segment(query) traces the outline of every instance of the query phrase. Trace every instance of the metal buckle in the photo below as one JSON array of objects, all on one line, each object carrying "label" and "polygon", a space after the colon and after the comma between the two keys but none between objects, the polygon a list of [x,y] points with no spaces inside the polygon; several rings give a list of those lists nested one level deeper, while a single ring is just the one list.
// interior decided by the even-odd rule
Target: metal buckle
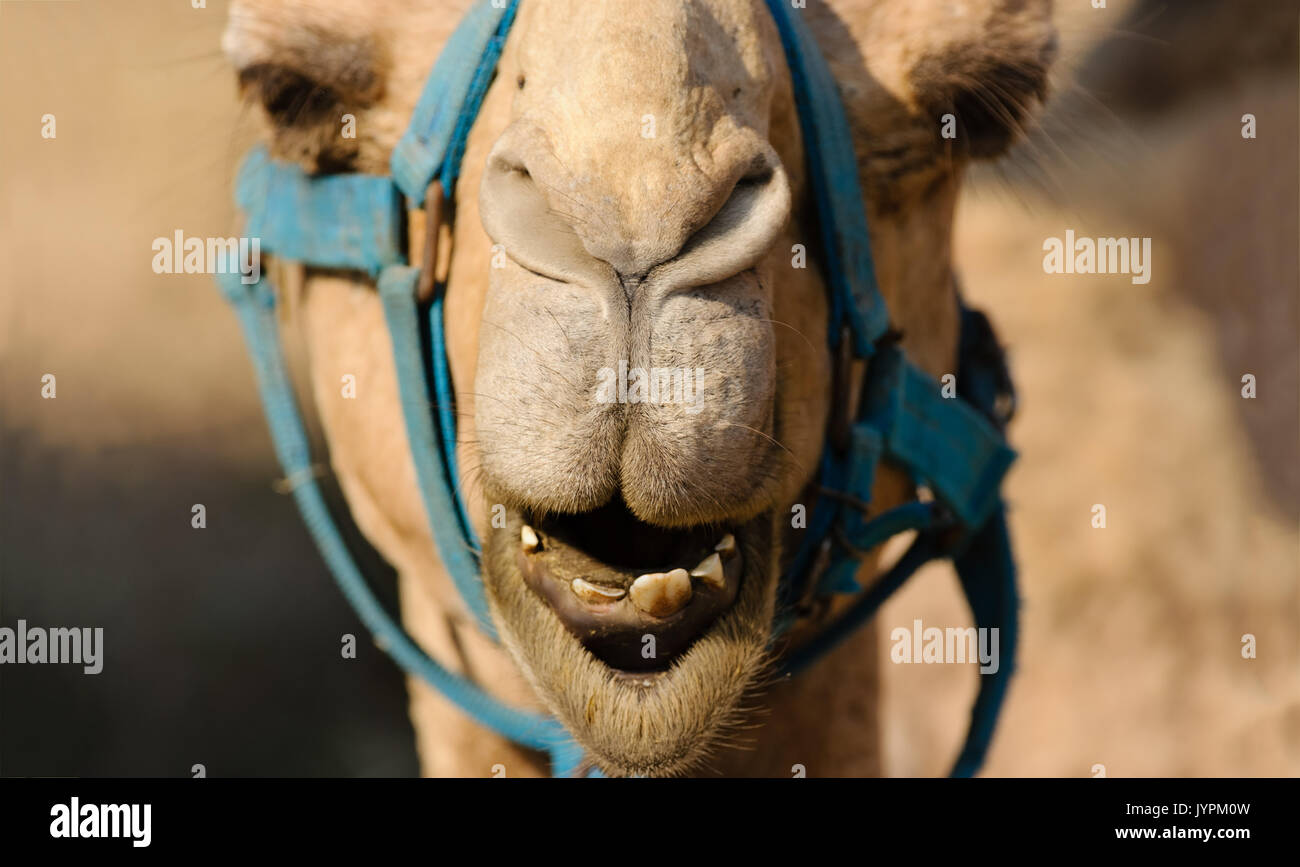
[{"label": "metal buckle", "polygon": [[806,583],[800,590],[800,595],[793,606],[797,618],[804,619],[814,626],[823,622],[830,610],[831,597],[818,597],[816,593],[821,580],[830,565],[833,540],[828,537],[822,541],[805,574]]},{"label": "metal buckle", "polygon": [[444,190],[441,180],[434,179],[426,189],[424,209],[425,217],[421,268],[416,288],[416,300],[422,304],[430,302],[435,294],[439,239],[443,214]]},{"label": "metal buckle", "polygon": [[828,424],[827,438],[834,450],[840,454],[845,453],[851,444],[852,410],[851,390],[852,382],[852,364],[854,359],[851,328],[846,324],[841,330],[840,338],[832,374],[832,398],[831,417]]},{"label": "metal buckle", "polygon": [[[853,415],[858,409],[852,399],[853,364],[857,357],[854,352],[851,327],[847,324],[842,327],[836,357],[834,361],[832,385],[833,399],[827,434],[827,438],[834,450],[842,455],[850,448],[852,435]],[[891,326],[874,344],[873,352],[896,345],[902,340],[903,332]],[[872,360],[868,358],[865,375],[870,377]]]}]

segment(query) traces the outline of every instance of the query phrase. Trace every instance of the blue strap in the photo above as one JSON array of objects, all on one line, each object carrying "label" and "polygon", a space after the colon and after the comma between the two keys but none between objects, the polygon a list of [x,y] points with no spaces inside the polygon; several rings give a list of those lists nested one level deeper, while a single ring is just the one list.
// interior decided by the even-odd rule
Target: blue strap
[{"label": "blue strap", "polygon": [[[793,675],[801,672],[833,649],[874,616],[880,606],[924,564],[945,554],[937,538],[932,534],[922,534],[892,568],[882,576],[827,628],[803,645],[785,656],[781,663],[781,674]],[[856,560],[851,560],[853,567],[860,565]]]},{"label": "blue strap", "polygon": [[394,149],[390,164],[394,182],[416,206],[423,205],[428,184],[441,172],[445,194],[451,196],[465,141],[491,80],[520,0],[498,6],[498,0],[481,0],[467,12],[438,57],[406,131]]},{"label": "blue strap", "polygon": [[895,507],[863,523],[856,533],[846,532],[845,541],[859,551],[868,551],[899,534],[909,531],[927,529],[937,524],[935,503],[913,501]]},{"label": "blue strap", "polygon": [[951,772],[953,777],[972,777],[982,765],[993,736],[1007,689],[1014,670],[1018,639],[1018,596],[1016,584],[1016,569],[1004,509],[1000,503],[994,514],[954,561],[963,591],[978,628],[999,628],[999,666],[996,672],[980,673],[980,684],[965,742]]},{"label": "blue strap", "polygon": [[[856,592],[861,589],[856,580],[862,554],[906,531],[927,529],[935,524],[935,509],[931,503],[909,502],[891,509],[861,525],[856,532],[844,532],[836,542],[840,546],[850,545],[827,568],[817,592],[823,596],[841,592]],[[860,513],[856,510],[841,508],[841,525],[849,520],[860,521]],[[836,590],[840,587],[851,587],[853,590]]]},{"label": "blue strap", "polygon": [[402,199],[390,178],[355,174],[310,177],[295,165],[272,161],[263,145],[251,150],[240,168],[236,189],[236,201],[247,215],[246,236],[260,238],[262,251],[318,267],[357,269],[376,275],[386,266],[402,262]]},{"label": "blue strap", "polygon": [[871,362],[861,416],[884,436],[886,456],[909,470],[918,484],[927,484],[967,528],[983,527],[997,505],[1001,482],[1016,456],[997,429],[978,411],[955,394],[945,398],[937,382],[906,359],[898,346],[883,348]]},{"label": "blue strap", "polygon": [[787,0],[766,0],[777,26],[791,74],[813,194],[816,202],[831,303],[828,339],[832,348],[838,346],[844,324],[851,326],[856,356],[869,358],[877,339],[889,329],[889,314],[878,290],[854,144],[838,86],[813,35]]},{"label": "blue strap", "polygon": [[[465,603],[486,633],[495,639],[496,632],[490,617],[484,587],[480,577],[479,556],[467,533],[468,519],[463,518],[453,469],[446,464],[446,456],[454,453],[455,441],[440,443],[434,427],[425,372],[415,288],[420,269],[399,265],[386,268],[380,276],[378,287],[390,333],[402,411],[419,486],[440,557]],[[432,348],[435,354],[444,355],[444,347],[440,342]]]},{"label": "blue strap", "polygon": [[[863,506],[869,503],[878,463],[883,457],[906,470],[918,484],[926,484],[964,527],[982,527],[998,505],[1001,481],[1017,455],[981,411],[959,397],[944,398],[938,383],[906,359],[897,345],[879,349],[871,360],[863,397],[846,456],[839,456],[827,445],[818,477],[823,493],[800,547],[783,576],[781,602],[786,607],[802,593],[801,581],[817,552],[836,531],[859,551],[870,549],[894,534],[886,532],[897,524],[881,515],[867,523],[862,509],[844,505],[840,500],[847,498]],[[856,592],[856,559],[847,555],[823,572],[817,595]],[[977,376],[977,366],[966,363],[963,375]],[[784,631],[792,622],[788,614],[781,619],[778,631]]]},{"label": "blue strap", "polygon": [[[830,558],[817,586],[817,595],[826,596],[855,587],[862,554],[902,531],[919,530],[918,538],[896,565],[881,577],[825,630],[784,658],[782,673],[797,674],[835,647],[876,614],[882,604],[927,561],[951,556],[978,629],[999,628],[999,669],[982,675],[967,734],[951,776],[974,776],[986,755],[1013,670],[1018,634],[1016,572],[999,488],[1015,456],[996,425],[995,403],[1010,381],[1000,352],[986,352],[996,341],[983,318],[964,309],[960,368],[965,387],[960,398],[944,398],[937,382],[909,362],[896,345],[879,349],[871,360],[847,455],[824,455],[819,478],[824,492],[800,551],[782,579],[782,602],[789,604],[815,551],[829,545]],[[867,520],[863,514],[878,462],[883,456],[904,468],[934,491],[936,502],[905,504]],[[980,528],[953,546],[944,540],[961,527]],[[784,632],[794,618],[785,611],[777,634]],[[946,522],[940,520],[941,508],[952,512]]]},{"label": "blue strap", "polygon": [[[442,444],[446,478],[453,480],[460,480],[456,449],[458,425],[456,421],[454,389],[451,382],[446,345],[444,314],[445,295],[437,290],[427,310],[429,361],[432,374],[431,393],[437,418],[437,428]],[[464,498],[457,493],[452,498],[456,504],[463,543],[477,552],[482,552]]]},{"label": "blue strap", "polygon": [[[979,674],[980,684],[967,733],[949,776],[970,778],[979,770],[987,753],[1014,668],[1018,639],[1018,597],[1016,587],[1016,572],[1003,508],[999,505],[993,517],[969,541],[954,561],[963,591],[978,629],[999,628],[999,654],[997,671]],[[840,644],[874,616],[880,608],[924,563],[949,555],[937,531],[924,529],[902,558],[829,626],[783,659],[780,673],[789,676],[797,675]],[[843,555],[832,568],[858,568],[858,560]],[[906,518],[916,518],[915,511]]]},{"label": "blue strap", "polygon": [[253,363],[275,450],[305,523],[342,592],[379,645],[406,671],[423,679],[479,723],[524,746],[550,752],[557,767],[570,773],[576,765],[571,737],[559,722],[549,717],[509,707],[460,676],[445,669],[418,647],[383,607],[365,581],[328,510],[312,470],[308,440],[284,362],[276,317],[274,291],[265,278],[246,286],[236,268],[231,274],[218,275],[218,282],[238,314]]},{"label": "blue strap", "polygon": [[[850,459],[847,463],[847,472],[837,477],[845,479],[845,484],[838,489],[838,494],[862,505],[870,503],[877,469],[883,448],[883,440],[879,433],[868,425],[853,425],[850,437]],[[862,589],[856,580],[855,570],[826,569],[816,593],[823,596],[839,593],[856,593]],[[842,501],[834,505],[834,525],[842,535],[856,536],[862,532],[866,518],[863,510]],[[824,489],[828,497],[832,489],[827,485]]]}]

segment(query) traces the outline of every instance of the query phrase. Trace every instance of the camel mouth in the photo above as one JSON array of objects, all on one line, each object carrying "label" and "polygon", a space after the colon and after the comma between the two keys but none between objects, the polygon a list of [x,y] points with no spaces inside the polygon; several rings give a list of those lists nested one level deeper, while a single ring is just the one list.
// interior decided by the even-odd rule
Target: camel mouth
[{"label": "camel mouth", "polygon": [[572,514],[522,515],[515,562],[525,583],[555,614],[560,623],[594,656],[617,674],[643,678],[666,671],[735,601],[745,569],[741,543],[747,529],[742,525],[700,525],[683,528],[663,528],[639,520],[618,496],[594,511]]},{"label": "camel mouth", "polygon": [[[510,509],[503,528],[486,538],[483,577],[501,639],[546,708],[564,725],[597,768],[610,775],[673,776],[702,766],[728,737],[739,737],[747,700],[769,672],[778,549],[771,510],[750,519],[665,530],[637,520],[617,501],[581,514],[545,514],[525,508]],[[682,605],[685,588],[679,568],[689,580],[690,595]],[[643,604],[659,613],[638,608],[633,591]],[[682,606],[667,614],[669,604]]]}]

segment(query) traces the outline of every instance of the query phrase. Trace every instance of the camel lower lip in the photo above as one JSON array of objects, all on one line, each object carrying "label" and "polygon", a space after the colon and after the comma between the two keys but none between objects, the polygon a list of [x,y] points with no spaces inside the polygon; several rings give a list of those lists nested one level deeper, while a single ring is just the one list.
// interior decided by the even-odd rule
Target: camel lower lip
[{"label": "camel lower lip", "polygon": [[613,670],[640,674],[662,670],[691,645],[735,601],[744,568],[733,533],[724,533],[717,544],[701,550],[679,552],[678,564],[655,570],[628,569],[601,562],[575,547],[524,525],[514,560],[526,585],[549,606],[566,628],[592,654]]}]

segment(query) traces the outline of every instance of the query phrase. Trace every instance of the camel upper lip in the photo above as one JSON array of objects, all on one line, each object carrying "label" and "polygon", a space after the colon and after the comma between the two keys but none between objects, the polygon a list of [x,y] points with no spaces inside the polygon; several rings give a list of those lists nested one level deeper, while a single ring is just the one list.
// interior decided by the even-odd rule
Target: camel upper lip
[{"label": "camel upper lip", "polygon": [[564,625],[590,652],[611,668],[633,673],[666,669],[736,599],[744,566],[736,536],[742,528],[702,526],[672,530],[643,525],[617,501],[595,512],[577,516],[553,516],[522,523],[515,561],[527,586],[547,603]]}]

